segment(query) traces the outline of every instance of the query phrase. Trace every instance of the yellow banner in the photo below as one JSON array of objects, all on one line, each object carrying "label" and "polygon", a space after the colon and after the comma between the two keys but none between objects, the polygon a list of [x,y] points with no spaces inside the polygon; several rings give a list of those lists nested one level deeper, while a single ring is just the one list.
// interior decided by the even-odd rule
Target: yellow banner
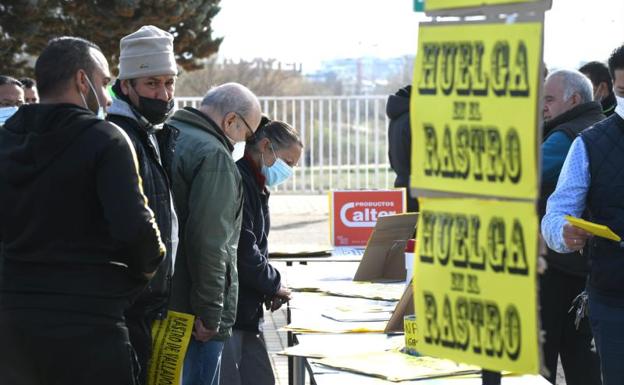
[{"label": "yellow banner", "polygon": [[537,374],[539,370],[538,322],[536,276],[538,241],[538,220],[533,203],[469,199],[447,199],[425,198],[420,200],[421,213],[417,229],[417,246],[415,262],[414,291],[416,320],[419,333],[417,349],[420,353],[478,366],[491,370],[530,374]]},{"label": "yellow banner", "polygon": [[447,9],[478,7],[492,5],[498,5],[516,3],[532,3],[541,1],[543,0],[425,0],[425,11],[431,11]]},{"label": "yellow banner", "polygon": [[169,311],[166,319],[162,320],[156,320],[152,327],[152,354],[148,369],[148,385],[175,385],[180,384],[180,377],[184,359],[191,336],[194,323],[194,316],[189,314]]},{"label": "yellow banner", "polygon": [[411,187],[426,190],[526,199],[535,199],[538,194],[537,133],[541,59],[542,23],[517,23],[445,26],[422,25],[419,30],[418,50],[414,71],[410,111],[411,115],[412,143]]}]

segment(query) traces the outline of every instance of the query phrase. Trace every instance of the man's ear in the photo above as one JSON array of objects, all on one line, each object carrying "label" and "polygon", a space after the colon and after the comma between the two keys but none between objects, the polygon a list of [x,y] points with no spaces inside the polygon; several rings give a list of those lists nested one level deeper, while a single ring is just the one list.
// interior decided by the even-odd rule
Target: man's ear
[{"label": "man's ear", "polygon": [[77,86],[80,93],[81,91],[83,95],[87,95],[89,86],[86,80],[86,74],[83,70],[79,70],[75,73],[74,77],[75,83]]},{"label": "man's ear", "polygon": [[129,94],[131,85],[130,84],[130,80],[128,79],[123,79],[125,80],[121,80],[120,85],[121,90],[124,95],[128,96]]},{"label": "man's ear", "polygon": [[606,82],[601,82],[596,89],[596,91],[594,94],[594,100],[599,102],[601,101],[609,95],[608,88],[608,86]]}]

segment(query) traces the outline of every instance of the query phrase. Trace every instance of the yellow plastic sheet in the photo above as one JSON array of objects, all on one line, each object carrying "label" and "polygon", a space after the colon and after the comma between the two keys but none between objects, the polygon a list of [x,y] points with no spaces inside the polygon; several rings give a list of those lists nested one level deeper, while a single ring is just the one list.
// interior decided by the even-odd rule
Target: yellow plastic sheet
[{"label": "yellow plastic sheet", "polygon": [[565,218],[568,222],[574,226],[582,229],[596,236],[612,240],[617,242],[621,241],[621,237],[614,233],[609,227],[591,222],[578,218],[570,216],[565,216]]}]

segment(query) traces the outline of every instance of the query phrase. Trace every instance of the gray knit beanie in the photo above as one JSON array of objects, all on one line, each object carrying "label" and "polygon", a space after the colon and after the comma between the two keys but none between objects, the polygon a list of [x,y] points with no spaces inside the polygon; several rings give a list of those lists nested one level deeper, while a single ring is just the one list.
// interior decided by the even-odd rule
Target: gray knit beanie
[{"label": "gray knit beanie", "polygon": [[149,25],[142,27],[137,31],[122,38],[120,42],[119,74],[118,78],[122,80],[129,79],[152,76],[171,75],[177,75],[177,68],[173,48],[173,35],[154,26]]}]

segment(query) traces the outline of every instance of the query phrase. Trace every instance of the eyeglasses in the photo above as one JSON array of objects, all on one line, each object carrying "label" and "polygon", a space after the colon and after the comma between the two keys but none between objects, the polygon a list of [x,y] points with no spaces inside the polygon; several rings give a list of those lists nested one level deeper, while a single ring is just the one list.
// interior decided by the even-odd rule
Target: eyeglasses
[{"label": "eyeglasses", "polygon": [[250,133],[250,136],[245,139],[248,139],[252,136],[254,135],[254,131],[252,130],[250,126],[243,117],[242,115],[236,112],[234,112],[243,122]]}]

